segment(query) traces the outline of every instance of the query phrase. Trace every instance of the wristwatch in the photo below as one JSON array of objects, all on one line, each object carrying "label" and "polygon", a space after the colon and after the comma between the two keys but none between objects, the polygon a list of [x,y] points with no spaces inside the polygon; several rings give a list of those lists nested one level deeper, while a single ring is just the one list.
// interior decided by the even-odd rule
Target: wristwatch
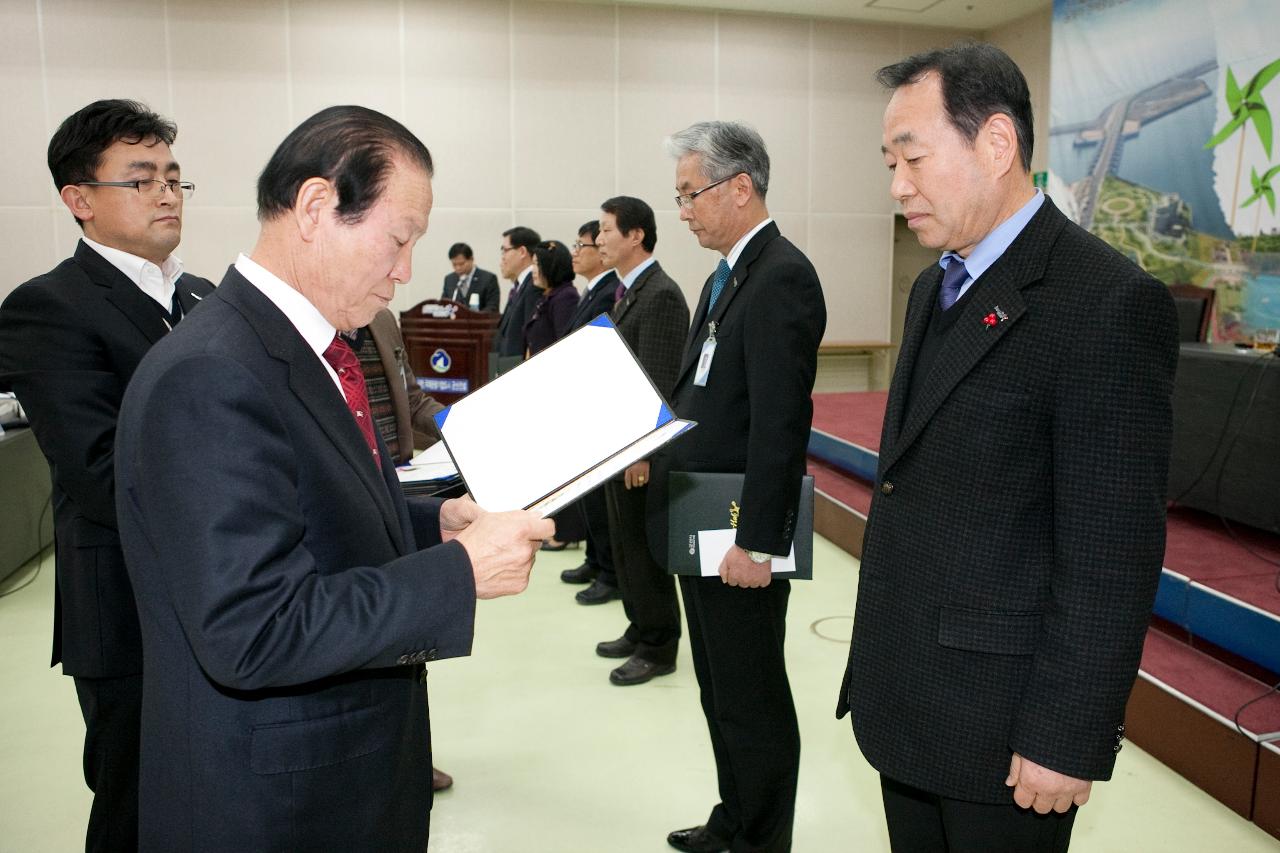
[{"label": "wristwatch", "polygon": [[748,550],[746,553],[753,563],[758,564],[762,564],[770,561],[773,557],[773,555],[764,552]]}]

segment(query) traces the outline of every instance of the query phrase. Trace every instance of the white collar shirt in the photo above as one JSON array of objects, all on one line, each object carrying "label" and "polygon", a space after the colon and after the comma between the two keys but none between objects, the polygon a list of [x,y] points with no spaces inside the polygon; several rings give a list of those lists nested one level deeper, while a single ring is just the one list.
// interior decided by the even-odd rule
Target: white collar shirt
[{"label": "white collar shirt", "polygon": [[336,372],[323,356],[337,331],[312,303],[296,289],[241,252],[235,263],[235,269],[255,287],[283,313],[313,351],[341,394],[342,386]]}]

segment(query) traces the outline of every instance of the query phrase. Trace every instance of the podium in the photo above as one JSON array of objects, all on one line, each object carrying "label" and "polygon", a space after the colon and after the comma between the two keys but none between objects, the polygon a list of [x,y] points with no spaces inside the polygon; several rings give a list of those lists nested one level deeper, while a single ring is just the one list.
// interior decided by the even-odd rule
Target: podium
[{"label": "podium", "polygon": [[490,357],[501,316],[491,312],[474,311],[458,301],[442,299],[428,299],[400,313],[400,323],[406,357],[423,391],[446,405],[460,399],[485,384],[491,378]]}]

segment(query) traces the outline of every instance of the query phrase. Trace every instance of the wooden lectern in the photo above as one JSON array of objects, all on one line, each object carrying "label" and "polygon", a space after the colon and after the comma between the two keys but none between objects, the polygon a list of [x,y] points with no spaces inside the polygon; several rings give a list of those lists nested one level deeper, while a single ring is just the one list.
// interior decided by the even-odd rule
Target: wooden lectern
[{"label": "wooden lectern", "polygon": [[400,323],[408,362],[424,392],[447,405],[465,396],[485,384],[490,379],[490,359],[500,317],[497,313],[474,311],[458,301],[443,299],[428,299],[400,313]]}]

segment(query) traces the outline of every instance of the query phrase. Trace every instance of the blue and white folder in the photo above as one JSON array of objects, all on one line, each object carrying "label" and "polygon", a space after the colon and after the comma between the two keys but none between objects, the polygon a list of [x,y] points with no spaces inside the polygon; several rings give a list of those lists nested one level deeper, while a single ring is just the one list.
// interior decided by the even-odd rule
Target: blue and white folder
[{"label": "blue and white folder", "polygon": [[527,509],[549,516],[690,429],[696,423],[676,418],[608,316],[604,314],[434,416],[445,444],[473,499],[488,511]]}]

